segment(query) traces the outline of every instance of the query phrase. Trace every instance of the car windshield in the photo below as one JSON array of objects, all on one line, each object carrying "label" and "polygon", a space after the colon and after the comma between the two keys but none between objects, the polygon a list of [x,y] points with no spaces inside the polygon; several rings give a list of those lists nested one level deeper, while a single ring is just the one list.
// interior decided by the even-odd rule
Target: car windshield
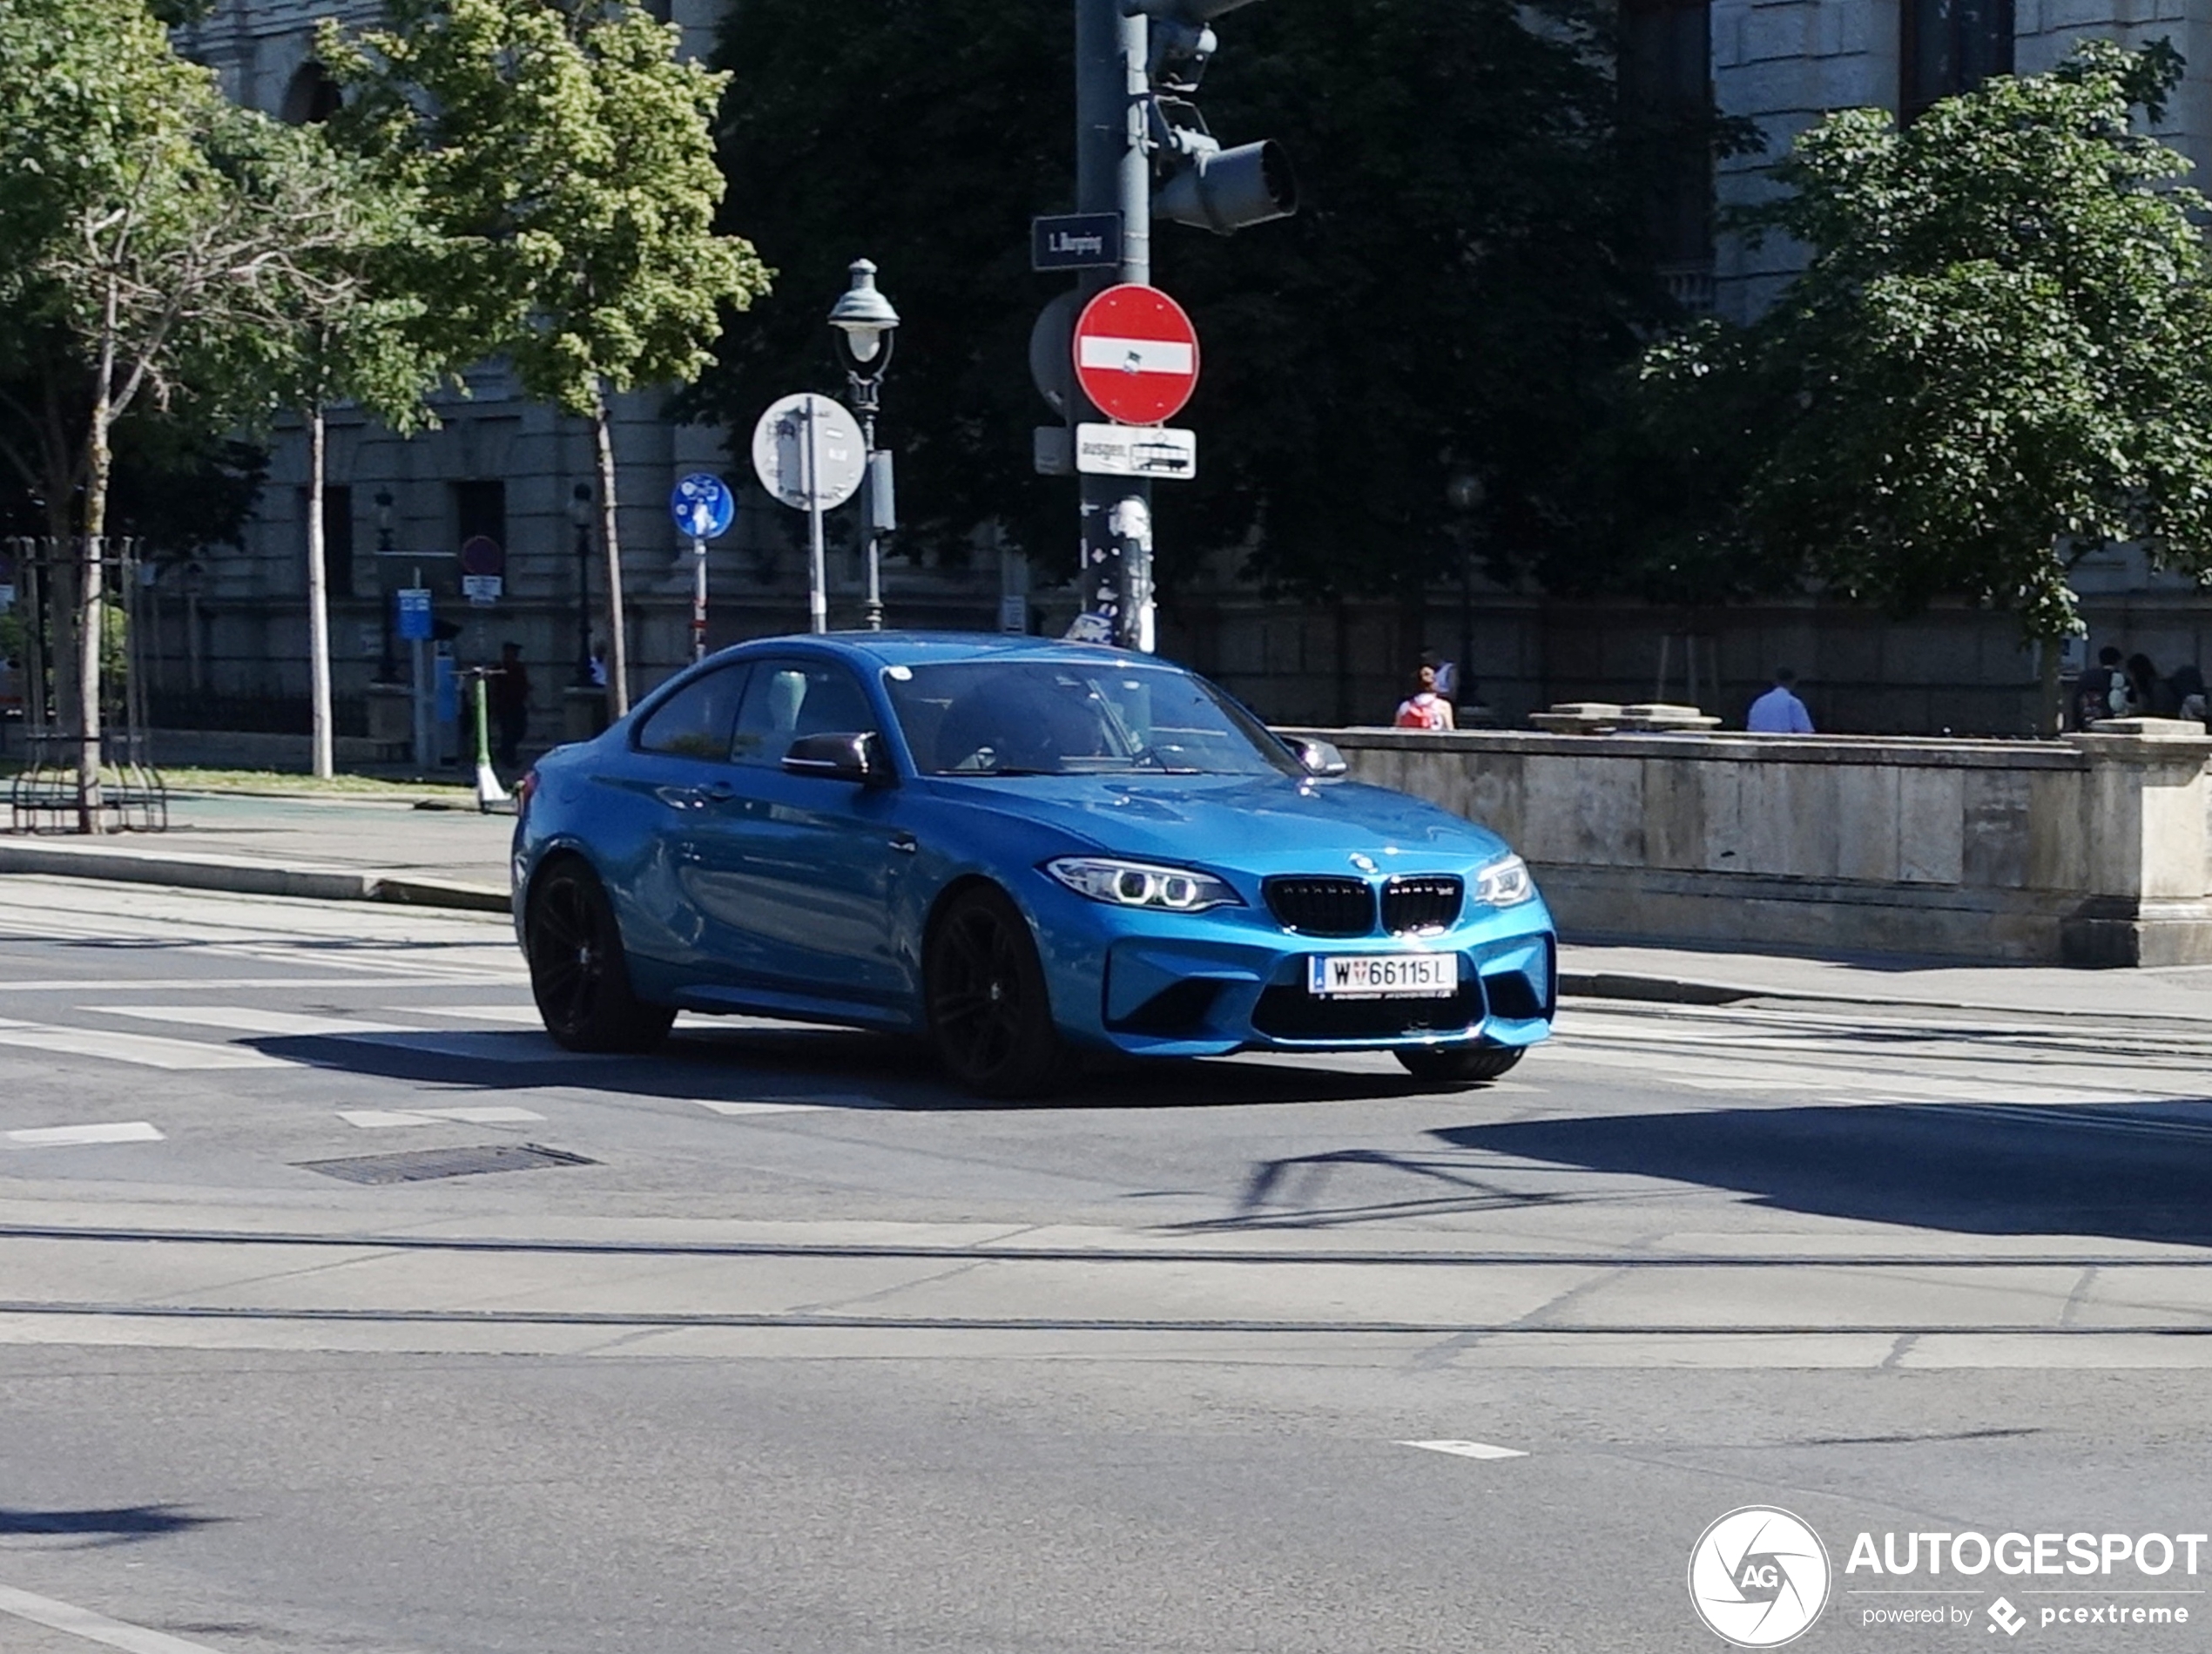
[{"label": "car windshield", "polygon": [[885,685],[907,743],[922,773],[939,775],[1018,775],[1145,773],[1224,774],[1300,773],[1296,759],[1247,713],[1197,678],[1170,668],[1042,661],[974,661],[887,668]]}]

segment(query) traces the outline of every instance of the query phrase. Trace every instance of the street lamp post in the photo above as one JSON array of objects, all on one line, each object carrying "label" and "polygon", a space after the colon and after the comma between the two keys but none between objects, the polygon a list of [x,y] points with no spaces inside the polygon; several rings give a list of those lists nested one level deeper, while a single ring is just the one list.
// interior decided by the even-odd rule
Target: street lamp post
[{"label": "street lamp post", "polygon": [[381,652],[377,682],[388,685],[397,681],[397,666],[395,651],[393,599],[386,586],[384,571],[391,566],[388,560],[394,553],[393,524],[394,496],[388,488],[380,488],[374,497],[377,526],[378,587],[381,617]]},{"label": "street lamp post", "polygon": [[574,548],[577,572],[577,653],[574,684],[578,688],[595,688],[590,645],[591,615],[590,607],[589,570],[591,551],[590,532],[594,496],[589,484],[578,483],[572,491],[569,514],[575,531]]},{"label": "street lamp post", "polygon": [[827,320],[836,336],[840,358],[846,374],[852,406],[861,424],[867,469],[863,506],[867,550],[867,591],[865,624],[868,630],[882,629],[880,535],[895,528],[890,455],[875,449],[875,417],[879,410],[880,382],[890,361],[899,315],[887,299],[875,287],[876,265],[862,258],[850,265],[850,287],[834,304]]}]

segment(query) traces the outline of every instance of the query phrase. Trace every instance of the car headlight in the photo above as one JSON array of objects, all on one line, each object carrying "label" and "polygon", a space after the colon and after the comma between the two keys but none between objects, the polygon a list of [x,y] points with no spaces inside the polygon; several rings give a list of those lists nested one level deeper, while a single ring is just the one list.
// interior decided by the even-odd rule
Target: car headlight
[{"label": "car headlight", "polygon": [[1478,901],[1494,907],[1507,907],[1528,901],[1537,893],[1526,863],[1518,855],[1509,855],[1482,868],[1475,876],[1474,894]]},{"label": "car headlight", "polygon": [[1209,874],[1190,869],[1113,859],[1072,857],[1057,859],[1044,864],[1044,870],[1062,885],[1091,900],[1124,907],[1191,913],[1222,905],[1241,905],[1241,899],[1229,884]]}]

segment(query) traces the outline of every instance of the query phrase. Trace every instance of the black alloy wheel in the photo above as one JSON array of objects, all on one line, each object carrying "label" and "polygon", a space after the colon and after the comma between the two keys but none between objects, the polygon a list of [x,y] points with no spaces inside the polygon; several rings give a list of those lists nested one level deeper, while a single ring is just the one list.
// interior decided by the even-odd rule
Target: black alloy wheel
[{"label": "black alloy wheel", "polygon": [[1041,960],[1027,921],[1008,898],[995,888],[979,886],[955,896],[931,930],[925,957],[925,993],[931,1037],[942,1063],[960,1086],[994,1099],[1034,1097],[1048,1089],[1060,1066],[1062,1053]]},{"label": "black alloy wheel", "polygon": [[1513,1068],[1523,1057],[1524,1048],[1494,1045],[1479,1045],[1464,1047],[1401,1049],[1393,1052],[1400,1065],[1416,1079],[1440,1084],[1473,1084],[1497,1079]]},{"label": "black alloy wheel", "polygon": [[585,1052],[645,1052],[660,1044],[673,1021],[673,1009],[645,1003],[634,996],[612,905],[597,876],[580,860],[566,859],[541,874],[534,883],[526,912],[525,949],[534,996],[548,1034],[565,1049]]}]

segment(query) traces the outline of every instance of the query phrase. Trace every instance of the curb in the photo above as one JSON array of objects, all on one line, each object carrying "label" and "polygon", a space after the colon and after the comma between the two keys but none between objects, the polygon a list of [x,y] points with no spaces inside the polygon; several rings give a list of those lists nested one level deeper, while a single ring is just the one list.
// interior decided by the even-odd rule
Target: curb
[{"label": "curb", "polygon": [[464,911],[509,913],[512,908],[509,893],[495,886],[348,869],[290,867],[238,859],[57,845],[31,841],[0,842],[0,873],[90,879],[248,895],[324,901],[375,901]]}]

